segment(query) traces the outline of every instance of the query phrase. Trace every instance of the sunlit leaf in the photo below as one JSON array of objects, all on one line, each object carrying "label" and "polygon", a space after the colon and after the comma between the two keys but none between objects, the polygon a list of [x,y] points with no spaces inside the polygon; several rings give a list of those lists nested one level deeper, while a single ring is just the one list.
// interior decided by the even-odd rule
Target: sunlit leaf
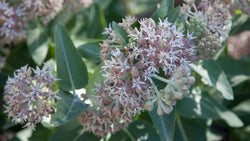
[{"label": "sunlit leaf", "polygon": [[45,59],[49,48],[49,44],[47,32],[48,32],[46,27],[38,26],[37,26],[33,28],[29,30],[28,29],[27,43],[29,50],[30,54],[32,58],[36,64],[41,65]]},{"label": "sunlit leaf", "polygon": [[208,85],[212,86],[221,92],[224,98],[230,100],[234,99],[233,98],[233,91],[231,86],[225,74],[221,68],[219,67],[215,61],[210,60],[208,61],[200,61],[197,63],[195,63],[191,64],[192,68],[205,80]]},{"label": "sunlit leaf", "polygon": [[223,105],[219,103],[215,100],[208,96],[209,95],[205,93],[204,95],[194,94],[191,96],[186,97],[182,100],[177,102],[176,109],[176,110],[181,116],[189,118],[193,118],[212,119],[222,119],[226,121],[229,126],[234,127],[239,127],[243,126],[243,125],[242,121],[238,118],[236,114],[229,110]]}]

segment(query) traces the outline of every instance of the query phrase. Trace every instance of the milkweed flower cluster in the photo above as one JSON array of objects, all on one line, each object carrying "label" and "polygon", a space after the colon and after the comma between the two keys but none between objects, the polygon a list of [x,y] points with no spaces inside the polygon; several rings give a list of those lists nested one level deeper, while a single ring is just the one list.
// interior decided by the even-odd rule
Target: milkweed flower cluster
[{"label": "milkweed flower cluster", "polygon": [[50,117],[54,112],[53,105],[56,99],[60,99],[57,95],[58,91],[53,89],[53,82],[57,81],[54,74],[52,74],[52,68],[45,65],[41,70],[38,66],[35,70],[27,66],[27,65],[15,71],[13,79],[9,77],[6,83],[4,90],[4,99],[6,103],[6,108],[5,112],[8,113],[8,117],[12,118],[14,122],[26,123],[25,127],[26,126],[30,126],[34,128],[36,123],[41,123],[44,117]]},{"label": "milkweed flower cluster", "polygon": [[28,15],[30,18],[35,19],[40,18],[43,24],[48,24],[48,22],[52,20],[56,15],[56,14],[60,12],[63,7],[63,0],[23,0],[23,4],[25,7],[27,11]]},{"label": "milkweed flower cluster", "polygon": [[0,2],[0,45],[2,45],[5,43],[10,43],[11,41],[18,42],[23,40],[26,36],[26,26],[25,28],[27,21],[27,13],[26,13],[24,5],[17,5],[19,6],[13,5],[13,6],[4,0],[3,0],[1,1]]},{"label": "milkweed flower cluster", "polygon": [[[198,7],[195,5],[194,1],[187,1],[188,3],[182,7],[182,14],[187,17],[185,18],[188,20],[187,25],[188,25],[188,29],[193,32],[195,37],[197,37],[195,41],[197,46],[198,54],[199,59],[204,59],[208,60],[218,52],[222,46],[221,43],[227,39],[228,37],[229,32],[231,28],[231,16],[229,11],[224,3],[218,0],[216,0],[213,2],[209,0],[202,0]],[[194,11],[191,10],[194,9]]]},{"label": "milkweed flower cluster", "polygon": [[45,25],[46,25],[64,8],[74,10],[74,12],[82,7],[88,7],[92,2],[92,0],[27,0],[15,1],[11,0],[6,2],[5,0],[1,0],[0,3],[0,44],[9,44],[10,42],[17,43],[25,39],[27,35],[28,21],[34,20],[38,20],[40,21]]},{"label": "milkweed flower cluster", "polygon": [[[122,30],[126,31],[128,35],[128,42],[124,43],[116,32],[109,26],[104,33],[109,35],[108,39],[103,41],[101,48],[101,56],[104,63],[101,69],[104,73],[103,76],[105,79],[103,84],[96,84],[96,88],[95,90],[98,103],[90,110],[83,113],[79,118],[85,129],[90,131],[100,136],[104,136],[105,134],[114,132],[126,126],[132,121],[132,117],[144,110],[153,110],[154,106],[157,106],[158,115],[163,115],[163,113],[170,113],[175,105],[177,99],[182,99],[184,95],[189,94],[189,88],[194,82],[194,77],[190,76],[190,71],[188,64],[195,60],[196,60],[196,51],[191,41],[196,38],[189,33],[185,36],[182,30],[175,25],[168,22],[167,19],[158,21],[160,22],[156,25],[152,18],[139,20],[140,28],[132,28],[131,25],[136,21],[135,18],[128,17],[122,20],[124,21],[116,26]],[[159,90],[154,81],[154,78],[166,84],[165,88]]]}]

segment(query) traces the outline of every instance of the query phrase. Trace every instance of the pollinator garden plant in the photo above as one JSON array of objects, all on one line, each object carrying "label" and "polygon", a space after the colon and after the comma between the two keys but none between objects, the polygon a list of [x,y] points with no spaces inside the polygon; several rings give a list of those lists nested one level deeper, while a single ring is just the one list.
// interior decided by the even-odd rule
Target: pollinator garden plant
[{"label": "pollinator garden plant", "polygon": [[[228,39],[250,29],[249,10],[249,2],[242,0],[237,1],[201,0],[137,0],[133,1],[121,0],[27,0],[0,0],[0,85],[1,95],[0,140],[21,140],[78,141],[82,140],[91,141],[115,141],[119,140],[130,141],[190,141],[221,140],[248,140],[250,132],[250,86],[250,60],[246,52],[237,60],[230,56]],[[246,43],[246,50],[250,45]],[[245,38],[250,38],[246,33]]]}]

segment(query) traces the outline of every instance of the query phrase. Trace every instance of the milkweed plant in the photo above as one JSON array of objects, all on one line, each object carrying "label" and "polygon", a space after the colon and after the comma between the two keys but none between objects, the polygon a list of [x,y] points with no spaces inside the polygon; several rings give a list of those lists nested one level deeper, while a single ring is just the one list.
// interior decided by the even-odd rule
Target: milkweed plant
[{"label": "milkweed plant", "polygon": [[[1,108],[0,140],[25,140],[76,141],[81,140],[92,141],[116,141],[120,140],[133,141],[170,141],[241,140],[246,140],[250,138],[249,116],[250,96],[249,82],[250,78],[250,64],[249,55],[237,60],[228,54],[227,48],[229,44],[228,39],[244,31],[250,30],[249,14],[250,12],[249,1],[243,0],[230,1],[226,0],[147,0],[143,1],[109,0],[0,0],[0,72]],[[249,42],[244,43],[249,47]]]}]

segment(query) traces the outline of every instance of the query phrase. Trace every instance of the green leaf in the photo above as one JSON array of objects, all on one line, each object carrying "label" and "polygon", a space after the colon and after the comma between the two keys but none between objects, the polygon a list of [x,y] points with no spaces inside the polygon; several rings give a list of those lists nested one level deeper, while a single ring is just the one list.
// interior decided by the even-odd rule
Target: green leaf
[{"label": "green leaf", "polygon": [[29,139],[29,141],[48,141],[50,137],[53,133],[53,129],[49,129],[42,126],[43,125],[40,125],[36,126],[36,131],[32,133],[32,135]]},{"label": "green leaf", "polygon": [[67,10],[63,10],[59,12],[56,16],[49,24],[49,29],[51,30],[48,30],[52,33],[49,33],[53,36],[55,29],[55,27],[59,24],[63,25],[65,26],[69,21],[70,23],[71,18],[73,17],[72,13]]},{"label": "green leaf", "polygon": [[160,6],[154,13],[151,17],[152,18],[156,21],[159,21],[159,18],[163,20],[164,19],[166,18],[168,12],[174,8],[174,0],[162,0],[162,2]]},{"label": "green leaf", "polygon": [[106,22],[104,14],[102,10],[99,5],[95,4],[93,4],[90,8],[90,15],[88,15],[88,26],[87,30],[86,34],[87,32],[87,37],[92,38],[101,38],[103,37],[102,32],[103,32],[106,25]]},{"label": "green leaf", "polygon": [[78,97],[76,94],[74,95],[68,92],[65,92],[61,90],[59,92],[59,97],[62,98],[58,100],[57,105],[57,110],[55,114],[53,116],[51,120],[51,123],[56,126],[58,126],[66,123],[73,119],[83,112],[87,109],[88,105],[84,104]]},{"label": "green leaf", "polygon": [[101,51],[99,43],[88,43],[83,45],[82,45],[78,47],[78,49],[80,53],[82,56],[83,57],[89,60],[97,62],[101,61],[100,54],[100,49]]},{"label": "green leaf", "polygon": [[101,139],[99,138],[95,135],[94,134],[87,131],[85,132],[78,137],[74,139],[76,140],[74,141],[98,141]]},{"label": "green leaf", "polygon": [[41,65],[45,59],[47,55],[49,47],[48,37],[47,33],[47,29],[45,25],[44,27],[38,25],[36,27],[28,30],[27,43],[30,54],[32,58],[37,65]]},{"label": "green leaf", "polygon": [[222,119],[227,122],[228,125],[232,127],[239,127],[243,126],[243,125],[242,121],[238,118],[236,114],[235,114],[229,110],[223,105],[222,105],[215,100],[210,97],[206,93],[201,95],[197,93],[198,94],[194,94],[191,96],[186,97],[182,100],[177,102],[176,109],[177,113],[184,117],[191,118],[211,119],[217,119],[215,120]]},{"label": "green leaf", "polygon": [[102,69],[100,68],[104,65],[102,64],[101,63],[95,71],[93,75],[92,75],[88,84],[86,87],[86,91],[88,95],[95,95],[94,91],[92,90],[96,88],[96,85],[94,84],[100,84],[102,85],[105,79],[102,75],[103,73]]},{"label": "green leaf", "polygon": [[57,128],[53,135],[51,137],[49,141],[73,141],[77,139],[80,135],[81,131],[83,130],[81,125],[78,119],[75,119],[66,124]]},{"label": "green leaf", "polygon": [[59,25],[55,27],[55,35],[56,55],[57,68],[58,74],[58,78],[62,80],[59,81],[59,86],[66,91],[68,91],[82,88],[86,86],[88,82],[88,76],[87,69],[82,59],[80,54],[75,47],[68,34],[66,30],[63,26]]},{"label": "green leaf", "polygon": [[152,140],[158,141],[160,140],[160,136],[159,135],[151,124],[145,121],[139,120],[137,121],[135,121],[130,124],[126,130],[126,128],[121,130],[118,132],[112,135],[109,141],[135,141],[139,140],[144,141],[154,141]]},{"label": "green leaf", "polygon": [[176,122],[177,120],[177,125],[175,135],[175,141],[203,141],[207,140],[206,137],[206,124],[205,120],[193,119],[188,119],[178,116],[177,115]]},{"label": "green leaf", "polygon": [[123,46],[127,45],[128,41],[128,35],[126,31],[116,23],[114,21],[112,24],[112,27],[116,35],[117,35]]},{"label": "green leaf", "polygon": [[232,25],[229,35],[231,35],[232,36],[240,33],[247,30],[250,30],[250,25],[249,27],[250,21],[250,17],[245,14],[240,14],[242,15],[238,15],[234,17],[232,21]]},{"label": "green leaf", "polygon": [[171,10],[167,13],[168,22],[172,23],[176,23],[174,22],[178,19],[180,12],[180,7],[179,6]]},{"label": "green leaf", "polygon": [[164,114],[163,116],[159,116],[157,113],[157,108],[154,108],[154,110],[150,112],[149,113],[153,122],[155,126],[158,130],[161,137],[161,140],[164,141],[173,141],[174,137],[175,127],[175,113],[174,109],[171,113],[172,114]]},{"label": "green leaf", "polygon": [[250,63],[242,61],[243,60],[236,60],[232,58],[228,57],[220,57],[217,61],[219,65],[225,73],[228,78],[229,78],[232,85],[233,86],[235,86],[245,81],[250,79]]},{"label": "green leaf", "polygon": [[210,61],[200,61],[197,63],[195,63],[191,64],[192,68],[202,77],[204,81],[208,83],[208,85],[212,86],[221,92],[224,98],[230,100],[234,99],[233,98],[233,91],[231,86],[225,74],[222,69],[218,66],[216,62],[212,60],[208,60]]}]

